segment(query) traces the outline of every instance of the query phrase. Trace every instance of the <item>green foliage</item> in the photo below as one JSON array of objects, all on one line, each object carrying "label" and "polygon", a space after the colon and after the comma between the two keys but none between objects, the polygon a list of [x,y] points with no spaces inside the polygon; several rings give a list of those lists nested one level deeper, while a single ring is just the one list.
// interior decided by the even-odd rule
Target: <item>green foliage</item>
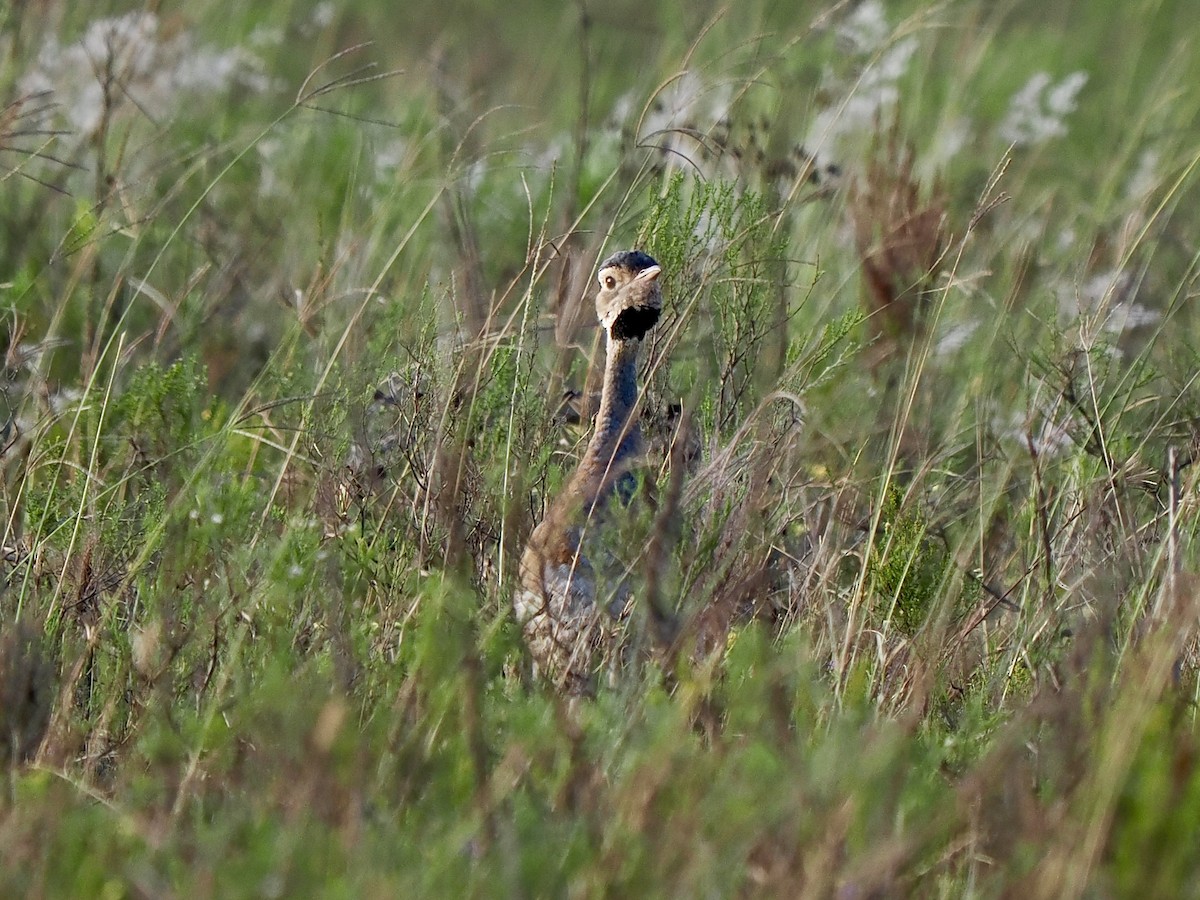
[{"label": "green foliage", "polygon": [[1173,892],[1181,885],[1191,883],[1197,875],[1197,861],[1178,836],[1193,832],[1198,824],[1197,803],[1200,799],[1200,772],[1197,767],[1197,743],[1193,730],[1179,727],[1178,712],[1167,702],[1160,702],[1154,710],[1151,725],[1141,739],[1127,779],[1121,787],[1114,827],[1110,842],[1113,858],[1113,885],[1123,894]]},{"label": "green foliage", "polygon": [[[1194,893],[1200,781],[1194,708],[1196,535],[1190,464],[1200,418],[1195,332],[1197,61],[1184,0],[795,4],[582,7],[532,3],[301,4],[192,4],[184,17],[54,0],[0,11],[0,185],[0,301],[4,302],[0,418],[0,896],[1185,896]],[[524,541],[580,456],[590,423],[564,421],[561,391],[594,389],[593,254],[636,243],[663,264],[664,316],[642,347],[647,458],[634,510],[612,504],[597,542],[633,588],[629,656],[592,700],[570,702],[533,677],[510,603]],[[939,267],[911,335],[865,345],[864,256],[905,256],[912,220],[873,223],[880,246],[858,247],[851,213],[878,130],[893,125],[913,164],[898,190],[944,198]],[[678,643],[665,647],[644,600],[652,586]]]},{"label": "green foliage", "polygon": [[132,443],[141,454],[158,461],[176,452],[183,452],[192,460],[197,455],[193,448],[220,423],[214,420],[214,404],[205,403],[205,386],[200,366],[196,358],[192,356],[164,368],[152,362],[138,369],[114,405],[110,428]]},{"label": "green foliage", "polygon": [[881,621],[891,621],[906,635],[913,635],[925,624],[941,594],[949,562],[944,548],[933,541],[928,533],[928,524],[921,511],[908,504],[899,488],[891,487],[880,514],[878,530],[869,560],[869,571],[881,603]]},{"label": "green foliage", "polygon": [[[734,183],[722,180],[696,181],[677,173],[671,177],[649,207],[639,239],[672,276],[672,288],[686,318],[695,318],[693,324],[707,353],[698,360],[705,382],[712,382],[706,392],[714,420],[704,424],[724,431],[743,418],[759,399],[772,354],[779,350],[772,338],[786,332],[786,323],[794,313],[788,295],[793,287],[786,268],[786,238],[759,196],[739,190]],[[784,364],[780,354],[775,365]]]}]

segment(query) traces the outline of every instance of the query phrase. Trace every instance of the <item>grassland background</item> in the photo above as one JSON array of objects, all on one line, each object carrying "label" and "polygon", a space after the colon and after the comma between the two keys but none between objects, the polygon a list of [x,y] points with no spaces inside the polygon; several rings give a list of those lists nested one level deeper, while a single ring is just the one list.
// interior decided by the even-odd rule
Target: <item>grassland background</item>
[{"label": "grassland background", "polygon": [[[10,896],[1195,896],[1200,893],[1200,747],[1196,725],[1196,328],[1200,60],[1191,2],[693,3],[685,10],[630,3],[193,3],[183,6],[29,1],[0,10],[0,289],[3,558],[0,628],[0,893]],[[651,593],[707,651],[639,657],[592,701],[572,707],[532,677],[509,604],[520,545],[580,451],[586,427],[564,421],[558,397],[593,383],[600,354],[587,291],[598,254],[637,243],[664,263],[667,312],[647,350],[645,411],[665,513],[636,516],[611,537],[644,597]],[[862,262],[851,222],[856,186],[904,155],[878,136],[893,127],[925,201],[944,207],[941,249],[919,326],[897,336],[864,319]],[[634,644],[653,644],[644,603],[629,625]]]}]

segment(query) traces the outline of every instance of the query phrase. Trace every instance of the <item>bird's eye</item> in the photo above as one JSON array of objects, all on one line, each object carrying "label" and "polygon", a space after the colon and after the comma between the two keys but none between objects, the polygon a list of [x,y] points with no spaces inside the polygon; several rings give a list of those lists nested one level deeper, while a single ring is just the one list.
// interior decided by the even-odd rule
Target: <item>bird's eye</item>
[{"label": "bird's eye", "polygon": [[613,289],[616,285],[616,279],[612,275],[604,276],[603,283],[606,289]]}]

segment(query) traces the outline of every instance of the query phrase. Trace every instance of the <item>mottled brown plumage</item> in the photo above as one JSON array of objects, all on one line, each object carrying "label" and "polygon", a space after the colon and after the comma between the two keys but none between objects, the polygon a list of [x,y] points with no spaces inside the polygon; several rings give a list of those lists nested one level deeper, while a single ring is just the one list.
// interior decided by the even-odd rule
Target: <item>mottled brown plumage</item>
[{"label": "mottled brown plumage", "polygon": [[637,356],[643,335],[658,321],[662,303],[658,279],[661,269],[650,256],[637,251],[621,251],[602,262],[598,274],[597,315],[606,335],[606,360],[602,395],[593,436],[578,467],[560,496],[551,504],[543,521],[534,529],[521,560],[519,585],[513,605],[538,671],[572,695],[591,692],[598,653],[613,635],[621,609],[604,609],[598,602],[597,574],[586,554],[609,499],[618,488],[622,494],[642,449],[640,432],[634,414],[637,401]]}]

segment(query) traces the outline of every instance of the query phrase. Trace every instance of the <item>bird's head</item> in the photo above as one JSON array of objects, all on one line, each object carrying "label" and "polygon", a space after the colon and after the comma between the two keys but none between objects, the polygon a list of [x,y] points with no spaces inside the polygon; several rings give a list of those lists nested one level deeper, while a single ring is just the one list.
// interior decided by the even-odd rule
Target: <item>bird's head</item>
[{"label": "bird's head", "polygon": [[648,254],[635,250],[625,250],[611,255],[600,264],[597,277],[599,289],[596,299],[597,314],[600,322],[614,340],[640,339],[658,321],[662,307],[661,289],[658,280],[662,268]]}]

